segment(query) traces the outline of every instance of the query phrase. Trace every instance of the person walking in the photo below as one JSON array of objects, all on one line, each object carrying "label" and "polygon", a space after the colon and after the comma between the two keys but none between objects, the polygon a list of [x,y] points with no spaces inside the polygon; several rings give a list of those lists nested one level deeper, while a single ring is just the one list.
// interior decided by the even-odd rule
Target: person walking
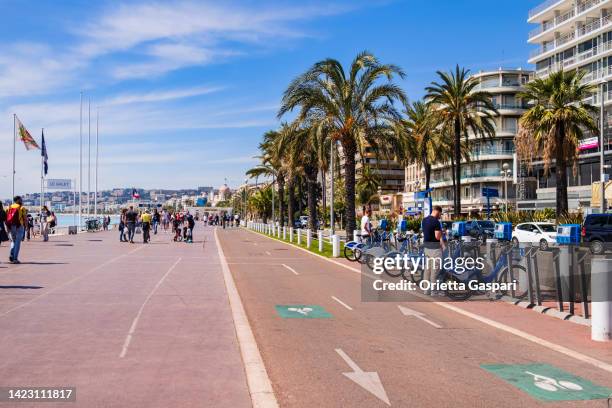
[{"label": "person walking", "polygon": [[188,231],[187,235],[186,242],[191,243],[193,242],[193,232],[195,225],[195,221],[193,216],[188,212],[187,212],[185,220],[186,220],[187,227]]},{"label": "person walking", "polygon": [[41,234],[43,238],[43,242],[47,242],[48,241],[49,231],[49,224],[51,216],[51,214],[47,206],[43,206],[40,215]]},{"label": "person walking", "polygon": [[0,201],[0,245],[4,242],[9,240],[8,234],[6,230],[5,224],[6,218],[6,213],[4,209],[2,201]]},{"label": "person walking", "polygon": [[32,215],[27,212],[27,209],[26,212],[26,220],[24,238],[22,238],[22,242],[25,237],[29,241],[31,238],[31,236],[34,236],[34,219]]},{"label": "person walking", "polygon": [[[430,288],[438,282],[440,270],[443,262],[442,255],[445,245],[441,235],[443,235],[440,220],[442,213],[442,208],[439,206],[434,206],[431,214],[423,219],[421,227],[423,234],[425,262],[425,266],[423,280],[430,282]],[[424,291],[426,295],[436,296],[440,292],[437,288],[433,290],[429,289]]]},{"label": "person walking", "polygon": [[133,206],[130,206],[128,211],[127,211],[125,216],[128,233],[128,240],[131,244],[135,242],[133,240],[136,229],[136,224],[138,217],[138,213],[134,210]]},{"label": "person walking", "polygon": [[127,223],[126,218],[127,209],[123,208],[121,211],[118,228],[120,233],[120,242],[126,242],[128,241],[125,233],[125,229],[127,228],[126,223]]},{"label": "person walking", "polygon": [[22,198],[19,196],[15,196],[12,204],[7,211],[5,224],[6,224],[10,231],[11,241],[10,253],[9,258],[9,262],[13,264],[20,264],[19,257],[20,247],[24,236],[27,219],[27,211],[25,207],[23,207]]},{"label": "person walking", "polygon": [[142,229],[143,237],[143,243],[147,243],[150,242],[150,232],[152,220],[152,217],[149,210],[146,210],[141,216]]},{"label": "person walking", "polygon": [[370,243],[372,234],[372,226],[371,222],[372,210],[368,207],[366,210],[364,207],[364,214],[361,219],[360,228],[361,240],[365,243]]},{"label": "person walking", "polygon": [[160,214],[157,209],[154,209],[154,212],[152,217],[152,221],[153,231],[154,235],[157,235],[158,227],[158,226],[160,223],[161,218]]}]

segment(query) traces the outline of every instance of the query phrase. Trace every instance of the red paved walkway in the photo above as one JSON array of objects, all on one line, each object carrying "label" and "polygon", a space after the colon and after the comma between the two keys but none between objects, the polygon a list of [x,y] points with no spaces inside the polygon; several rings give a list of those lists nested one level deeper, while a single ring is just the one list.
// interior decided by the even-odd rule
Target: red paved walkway
[{"label": "red paved walkway", "polygon": [[[7,265],[8,251],[6,245],[0,248],[0,386],[77,386],[77,402],[61,405],[69,407],[245,407],[251,405],[212,230],[199,227],[194,244],[172,243],[169,234],[154,236],[152,244],[119,244],[116,233],[108,232],[75,236],[52,237],[50,243],[27,242],[22,246],[21,265]],[[128,344],[126,339],[132,327],[132,334]]]}]

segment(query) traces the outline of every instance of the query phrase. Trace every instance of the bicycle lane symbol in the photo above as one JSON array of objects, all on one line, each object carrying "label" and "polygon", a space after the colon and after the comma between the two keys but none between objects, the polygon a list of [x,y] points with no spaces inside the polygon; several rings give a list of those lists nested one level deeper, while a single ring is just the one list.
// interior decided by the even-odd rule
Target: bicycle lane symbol
[{"label": "bicycle lane symbol", "polygon": [[328,312],[321,306],[317,305],[276,305],[275,308],[277,312],[280,317],[285,319],[289,318],[308,319],[323,319],[330,318],[333,316]]},{"label": "bicycle lane symbol", "polygon": [[549,401],[582,400],[607,399],[612,393],[612,389],[595,384],[583,378],[576,376],[550,365],[549,364],[537,364],[512,365],[494,364],[490,365],[484,364],[481,367],[512,385],[527,393],[531,396],[540,400]]}]

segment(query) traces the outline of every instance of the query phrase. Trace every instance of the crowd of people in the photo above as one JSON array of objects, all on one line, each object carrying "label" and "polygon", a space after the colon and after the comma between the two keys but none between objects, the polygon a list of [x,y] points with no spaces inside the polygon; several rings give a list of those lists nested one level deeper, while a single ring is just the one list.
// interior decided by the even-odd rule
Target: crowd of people
[{"label": "crowd of people", "polygon": [[[149,243],[152,235],[156,235],[161,228],[166,233],[171,232],[173,241],[178,242],[193,243],[195,223],[201,220],[203,225],[218,226],[239,226],[241,218],[237,214],[233,216],[229,213],[217,214],[206,214],[201,217],[199,213],[191,214],[189,210],[181,211],[150,209],[141,210],[130,206],[121,211],[118,226],[120,242],[134,243],[135,235],[142,235],[142,243]],[[41,236],[43,242],[47,242],[57,225],[57,216],[44,205],[38,214],[31,214],[24,205],[21,196],[15,196],[12,204],[5,209],[0,200],[0,246],[4,242],[10,241],[9,263],[20,264],[19,257],[22,241],[33,239],[38,232]],[[102,229],[107,231],[111,227],[112,221],[110,216],[104,216],[102,220]]]}]

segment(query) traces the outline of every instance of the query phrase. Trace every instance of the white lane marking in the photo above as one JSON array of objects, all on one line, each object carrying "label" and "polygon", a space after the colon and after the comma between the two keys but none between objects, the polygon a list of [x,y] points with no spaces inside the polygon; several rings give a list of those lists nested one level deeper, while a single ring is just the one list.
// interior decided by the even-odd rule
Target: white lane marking
[{"label": "white lane marking", "polygon": [[272,255],[269,251],[265,251],[266,254],[270,256],[272,256]]},{"label": "white lane marking", "polygon": [[353,371],[351,372],[343,372],[342,374],[390,406],[390,404],[388,397],[377,372],[365,372],[341,349],[334,349]]},{"label": "white lane marking", "polygon": [[352,311],[354,309],[336,297],[335,296],[331,296],[332,299],[339,303],[347,309]]},{"label": "white lane marking", "polygon": [[28,305],[36,301],[41,298],[46,296],[68,285],[75,282],[80,279],[85,277],[98,270],[120,259],[138,251],[144,248],[144,246],[139,246],[141,247],[136,248],[125,254],[120,255],[105,262],[97,266],[81,275],[79,275],[70,280],[51,289],[46,292],[39,295],[26,302],[22,303],[11,308],[2,313],[0,313],[0,317],[7,315],[12,312]]},{"label": "white lane marking", "polygon": [[292,268],[285,264],[280,264],[284,267],[296,275],[299,275],[299,273]]},{"label": "white lane marking", "polygon": [[[493,320],[475,314],[443,302],[430,302],[468,317],[490,326],[517,336],[551,350],[556,351],[567,356],[594,366],[608,372],[612,372],[612,365],[589,356],[565,347],[548,341],[515,328],[503,324]],[[360,270],[325,257],[302,248],[291,245],[293,247],[332,263],[354,272],[370,278],[368,275],[362,273]],[[420,297],[426,297],[418,293],[412,294]]]},{"label": "white lane marking", "polygon": [[243,306],[241,299],[230,271],[218,237],[217,228],[214,228],[214,235],[222,270],[236,332],[237,339],[241,353],[253,406],[260,408],[277,408],[278,404],[276,399],[264,364]]},{"label": "white lane marking", "polygon": [[252,243],[256,246],[258,246],[258,243],[256,242]]},{"label": "white lane marking", "polygon": [[419,312],[400,305],[398,305],[398,307],[401,312],[404,316],[413,316],[429,324],[438,329],[443,328],[440,325],[426,318],[424,313]]},{"label": "white lane marking", "polygon": [[150,293],[145,299],[131,325],[127,335],[121,352],[118,358],[124,358],[127,353],[130,344],[138,324],[140,318],[145,307],[150,299],[161,285],[168,275],[171,273],[181,260],[180,256],[177,260],[168,270],[157,283]]}]

